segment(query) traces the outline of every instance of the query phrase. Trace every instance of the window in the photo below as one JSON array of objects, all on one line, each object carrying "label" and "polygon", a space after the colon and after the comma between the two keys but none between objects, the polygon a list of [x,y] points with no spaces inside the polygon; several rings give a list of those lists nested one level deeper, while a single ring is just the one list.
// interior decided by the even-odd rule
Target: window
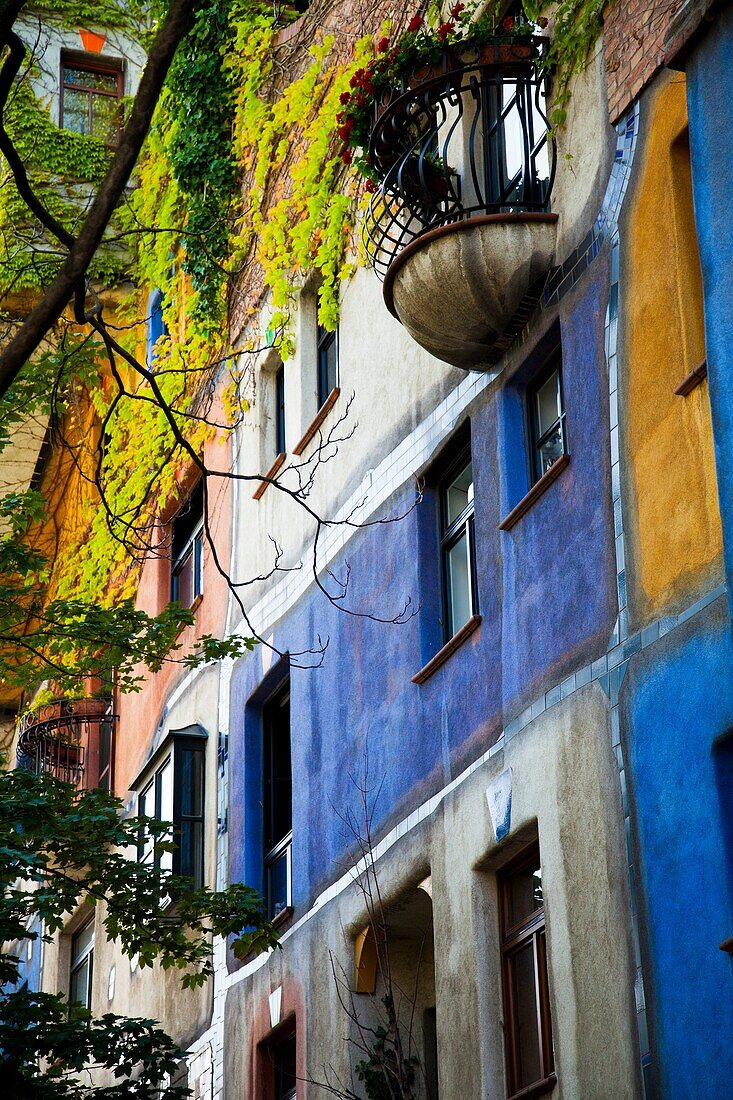
[{"label": "window", "polygon": [[534,845],[532,849],[498,876],[499,889],[507,1087],[510,1098],[532,1087],[532,1097],[551,1089],[555,1083],[553,1047],[549,1001],[542,881],[539,848]]},{"label": "window", "polygon": [[296,1096],[296,1035],[293,1031],[287,1038],[275,1044],[271,1045],[269,1049],[272,1060],[273,1088],[273,1100],[295,1100]]},{"label": "window", "polygon": [[324,404],[332,390],[338,386],[338,331],[327,331],[323,326],[319,325],[317,331],[318,388],[318,398],[319,408]]},{"label": "window", "polygon": [[477,611],[475,572],[473,485],[471,457],[465,453],[452,465],[440,484],[441,540],[445,641],[450,640],[468,621]]},{"label": "window", "polygon": [[120,124],[119,100],[123,92],[123,72],[119,62],[75,57],[70,55],[62,58],[60,124],[62,128],[98,139],[107,145],[115,145],[118,139]]},{"label": "window", "polygon": [[168,333],[163,314],[163,296],[160,288],[151,292],[148,301],[146,344],[146,361],[149,368],[153,368],[157,357],[156,348],[157,341]]},{"label": "window", "polygon": [[204,499],[203,492],[203,479],[197,485],[186,502],[174,518],[172,526],[172,551],[171,600],[178,601],[183,607],[190,607],[203,592]]},{"label": "window", "polygon": [[282,364],[275,373],[275,449],[276,455],[286,452],[285,415],[285,368]]},{"label": "window", "polygon": [[69,999],[70,1003],[81,1003],[85,1008],[91,1009],[94,947],[94,919],[92,918],[72,937],[70,985]]},{"label": "window", "polygon": [[529,418],[532,453],[531,459],[533,482],[538,481],[567,450],[565,416],[563,401],[561,362],[561,354],[559,348],[554,354],[537,379],[528,389]]},{"label": "window", "polygon": [[204,884],[204,852],[205,734],[199,727],[189,727],[185,730],[172,733],[159,751],[157,760],[136,786],[138,790],[138,813],[172,825],[172,838],[176,845],[175,851],[164,851],[146,830],[141,834],[138,847],[138,858],[140,862],[150,861],[161,870],[190,878],[197,887]]},{"label": "window", "polygon": [[290,716],[290,687],[288,682],[263,706],[264,818],[264,890],[267,913],[271,920],[292,907],[292,872],[291,853],[292,831],[292,790]]}]

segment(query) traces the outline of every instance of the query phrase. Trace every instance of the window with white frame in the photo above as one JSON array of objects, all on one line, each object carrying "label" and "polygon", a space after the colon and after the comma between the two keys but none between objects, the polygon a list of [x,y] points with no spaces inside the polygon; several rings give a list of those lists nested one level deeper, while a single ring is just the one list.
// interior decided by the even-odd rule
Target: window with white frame
[{"label": "window with white frame", "polygon": [[73,935],[71,943],[71,961],[69,999],[69,1003],[79,1003],[87,1009],[91,1009],[92,993],[93,965],[95,935],[94,930],[94,918],[92,917],[78,932]]},{"label": "window with white frame", "polygon": [[530,427],[532,479],[536,482],[567,452],[566,421],[563,396],[561,351],[559,346],[527,389]]},{"label": "window with white frame", "polygon": [[448,468],[440,481],[440,524],[442,565],[444,638],[448,642],[477,612],[475,552],[474,543],[474,502],[472,464],[470,450],[463,452]]},{"label": "window with white frame", "polygon": [[172,521],[171,547],[172,551],[171,580],[171,600],[179,602],[183,607],[190,607],[203,592],[204,501],[204,482],[200,480]]},{"label": "window with white frame", "polygon": [[138,814],[170,825],[170,835],[166,840],[173,839],[174,850],[165,850],[156,837],[146,828],[141,833],[138,846],[139,862],[150,862],[162,871],[190,878],[197,888],[204,883],[205,749],[206,735],[200,727],[192,726],[180,731],[173,731],[162,745],[136,785],[138,792]]}]

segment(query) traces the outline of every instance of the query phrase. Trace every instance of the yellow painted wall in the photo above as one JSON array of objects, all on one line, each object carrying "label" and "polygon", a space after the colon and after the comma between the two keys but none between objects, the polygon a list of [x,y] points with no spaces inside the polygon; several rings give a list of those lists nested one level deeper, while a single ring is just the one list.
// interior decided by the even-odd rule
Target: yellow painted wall
[{"label": "yellow painted wall", "polygon": [[630,472],[631,507],[627,507],[629,607],[636,624],[687,605],[722,578],[722,544],[707,380],[685,397],[674,395],[676,385],[705,359],[701,278],[694,226],[687,135],[687,119],[684,74],[675,73],[661,79],[650,101],[644,129],[646,136],[630,206],[619,321],[625,328],[622,392],[627,468]]}]

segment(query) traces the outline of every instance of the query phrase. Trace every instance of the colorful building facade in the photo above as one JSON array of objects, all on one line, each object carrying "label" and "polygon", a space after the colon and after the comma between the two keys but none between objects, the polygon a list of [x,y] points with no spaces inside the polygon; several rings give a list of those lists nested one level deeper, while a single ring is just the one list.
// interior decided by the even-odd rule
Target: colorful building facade
[{"label": "colorful building facade", "polygon": [[[644,4],[638,12],[610,6],[600,47],[574,81],[554,166],[540,167],[542,134],[511,176],[511,125],[539,125],[517,90],[530,64],[524,55],[479,62],[480,94],[466,63],[443,89],[434,73],[429,164],[452,161],[436,201],[421,151],[417,182],[404,151],[389,197],[403,212],[381,237],[379,205],[370,207],[387,279],[363,265],[342,285],[338,333],[317,324],[318,280],[305,275],[299,289],[294,353],[284,361],[272,346],[257,353],[251,416],[208,454],[241,478],[218,486],[206,513],[230,578],[248,578],[243,605],[229,591],[203,534],[204,508],[193,470],[182,479],[165,549],[144,563],[137,603],[152,613],[175,597],[197,613],[181,640],[187,648],[203,633],[261,637],[252,652],[185,673],[173,665],[150,677],[138,695],[119,698],[113,786],[129,807],[174,820],[186,872],[214,887],[242,881],[258,888],[280,932],[280,950],[241,961],[216,941],[214,978],[201,990],[182,994],[175,976],[140,969],[103,940],[99,911],[89,922],[78,913],[45,954],[39,981],[53,989],[83,981],[92,1011],[153,1015],[188,1050],[182,1073],[197,1099],[367,1096],[381,1026],[407,1098],[726,1098],[733,1068],[732,880],[733,694],[730,671],[731,389],[731,113],[726,80],[733,58],[731,9],[669,13]],[[476,146],[468,102],[484,120],[497,87],[520,121],[501,125],[505,192],[467,207],[470,170],[494,148],[490,126]],[[287,49],[305,51],[311,43],[307,13],[287,31]],[[464,215],[449,204],[462,171]],[[250,326],[259,332],[271,306],[264,298]],[[292,497],[306,478],[308,510]]]}]

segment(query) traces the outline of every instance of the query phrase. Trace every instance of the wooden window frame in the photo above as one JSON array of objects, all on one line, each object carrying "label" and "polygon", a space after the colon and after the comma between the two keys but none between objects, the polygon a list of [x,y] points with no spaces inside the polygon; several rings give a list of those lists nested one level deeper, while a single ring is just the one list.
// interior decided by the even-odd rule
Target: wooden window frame
[{"label": "wooden window frame", "polygon": [[447,519],[447,490],[460,472],[467,466],[473,464],[470,443],[450,463],[440,478],[438,484],[439,503],[440,543],[441,603],[444,643],[448,643],[463,630],[466,624],[456,629],[454,627],[450,601],[448,556],[453,547],[465,533],[468,548],[470,597],[471,614],[466,622],[471,623],[478,615],[477,580],[475,541],[474,503],[473,499],[450,524]]},{"label": "wooden window frame", "polygon": [[[511,904],[510,881],[518,873],[534,865],[541,864],[539,844],[535,843],[499,871],[497,877],[499,904],[502,991],[504,1010],[505,1062],[508,1100],[532,1100],[551,1091],[557,1082],[555,1071],[546,948],[546,923],[544,905],[518,922],[511,923]],[[512,957],[532,943],[536,995],[535,1012],[541,1071],[538,1080],[520,1088],[519,1037],[515,1025],[516,1020],[512,976]]]},{"label": "wooden window frame", "polygon": [[[119,103],[124,93],[124,68],[121,60],[93,58],[68,51],[62,51],[60,61],[60,82],[59,127],[64,130],[64,107],[65,89],[86,92],[88,100],[88,116],[89,134],[84,136],[92,136],[93,97],[98,96],[115,99]],[[112,75],[116,76],[116,88],[114,92],[97,89],[93,90],[80,85],[66,84],[64,77],[66,68],[73,68],[99,74]],[[107,148],[114,148],[117,144],[122,127],[120,113],[118,109],[118,119],[114,143],[105,143]]]},{"label": "wooden window frame", "polygon": [[[259,1044],[261,1073],[261,1083],[263,1100],[295,1100],[298,1089],[297,1064],[298,1040],[297,1026],[295,1018],[291,1017]],[[296,1075],[292,1088],[277,1086],[283,1082],[278,1080],[277,1052],[290,1042],[295,1042]]]},{"label": "wooden window frame", "polygon": [[[540,448],[559,427],[562,439],[562,453],[555,461],[554,465],[568,454],[566,415],[564,392],[562,348],[559,342],[553,349],[538,372],[533,376],[526,389],[528,425],[528,433],[530,444],[530,476],[532,485],[537,484],[548,471],[541,470]],[[556,370],[558,372],[560,403],[560,415],[545,432],[540,433],[536,398],[540,390]]]}]

